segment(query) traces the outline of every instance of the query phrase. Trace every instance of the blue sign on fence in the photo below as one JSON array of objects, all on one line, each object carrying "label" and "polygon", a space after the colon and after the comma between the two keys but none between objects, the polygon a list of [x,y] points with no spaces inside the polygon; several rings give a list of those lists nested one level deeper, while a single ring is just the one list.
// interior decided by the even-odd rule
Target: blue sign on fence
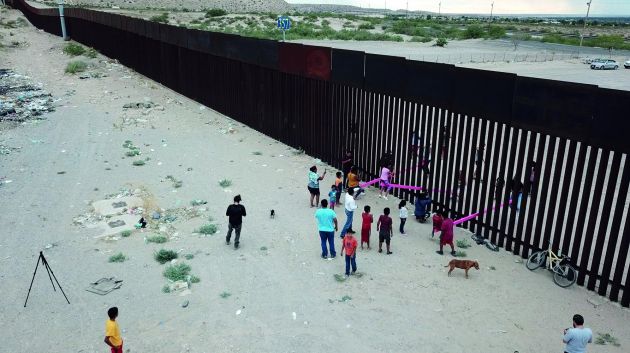
[{"label": "blue sign on fence", "polygon": [[279,16],[277,22],[277,27],[282,30],[285,31],[290,29],[291,27],[291,22],[289,18],[285,16]]}]

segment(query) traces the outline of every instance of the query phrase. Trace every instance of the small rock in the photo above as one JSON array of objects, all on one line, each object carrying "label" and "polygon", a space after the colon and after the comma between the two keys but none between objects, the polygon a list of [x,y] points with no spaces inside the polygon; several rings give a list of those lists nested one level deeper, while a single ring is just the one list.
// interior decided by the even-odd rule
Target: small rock
[{"label": "small rock", "polygon": [[189,303],[189,301],[187,300],[185,301],[181,304],[182,309],[183,308],[184,308],[188,307]]}]

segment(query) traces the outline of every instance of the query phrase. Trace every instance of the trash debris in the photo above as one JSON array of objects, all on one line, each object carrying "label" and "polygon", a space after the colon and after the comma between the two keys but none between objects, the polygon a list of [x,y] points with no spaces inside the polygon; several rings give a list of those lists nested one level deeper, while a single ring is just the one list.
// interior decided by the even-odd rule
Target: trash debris
[{"label": "trash debris", "polygon": [[185,301],[181,304],[182,309],[183,308],[184,308],[188,307],[189,303],[189,301],[187,300]]},{"label": "trash debris", "polygon": [[114,290],[119,289],[122,285],[123,280],[117,280],[116,277],[111,277],[109,278],[102,278],[90,284],[86,290],[93,293],[101,295],[105,295]]},{"label": "trash debris", "polygon": [[37,119],[41,120],[44,113],[55,111],[55,106],[51,94],[30,82],[29,77],[18,74],[6,69],[0,69],[0,122],[10,122],[23,123],[29,120]]},{"label": "trash debris", "polygon": [[195,199],[197,200],[192,200],[191,203],[192,206],[198,206],[207,204],[207,201],[200,199]]},{"label": "trash debris", "polygon": [[154,107],[156,105],[152,102],[150,101],[146,101],[144,102],[139,102],[127,103],[123,105],[123,108],[126,109],[135,109],[146,108],[146,109]]},{"label": "trash debris", "polygon": [[123,220],[115,220],[117,221],[108,222],[108,225],[112,228],[123,226],[126,224]]}]

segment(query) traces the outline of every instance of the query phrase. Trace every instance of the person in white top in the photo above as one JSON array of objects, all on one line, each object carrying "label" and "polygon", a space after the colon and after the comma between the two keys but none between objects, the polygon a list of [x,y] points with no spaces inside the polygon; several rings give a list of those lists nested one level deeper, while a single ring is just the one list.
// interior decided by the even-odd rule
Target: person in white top
[{"label": "person in white top", "polygon": [[354,210],[357,210],[357,206],[353,196],[355,191],[351,188],[348,188],[344,199],[345,213],[347,217],[346,222],[340,234],[340,238],[344,238],[346,233],[348,229],[352,227],[353,217]]},{"label": "person in white top", "polygon": [[406,202],[405,200],[401,200],[398,207],[399,207],[399,216],[401,221],[400,225],[399,230],[401,234],[405,234],[404,230],[404,226],[408,216],[408,210],[406,207]]}]

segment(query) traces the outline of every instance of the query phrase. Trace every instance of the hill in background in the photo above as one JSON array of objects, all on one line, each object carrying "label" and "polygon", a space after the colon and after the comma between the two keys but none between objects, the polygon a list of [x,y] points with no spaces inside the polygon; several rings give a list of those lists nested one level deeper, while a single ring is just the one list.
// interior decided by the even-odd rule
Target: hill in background
[{"label": "hill in background", "polygon": [[[122,9],[164,9],[184,11],[203,11],[209,9],[222,9],[230,13],[272,12],[277,13],[284,12],[289,10],[293,7],[283,0],[179,0],[175,1],[171,0],[65,0],[65,3],[72,6],[99,7],[107,8],[118,7]],[[56,5],[56,0],[46,0],[41,2],[51,5]]]}]

